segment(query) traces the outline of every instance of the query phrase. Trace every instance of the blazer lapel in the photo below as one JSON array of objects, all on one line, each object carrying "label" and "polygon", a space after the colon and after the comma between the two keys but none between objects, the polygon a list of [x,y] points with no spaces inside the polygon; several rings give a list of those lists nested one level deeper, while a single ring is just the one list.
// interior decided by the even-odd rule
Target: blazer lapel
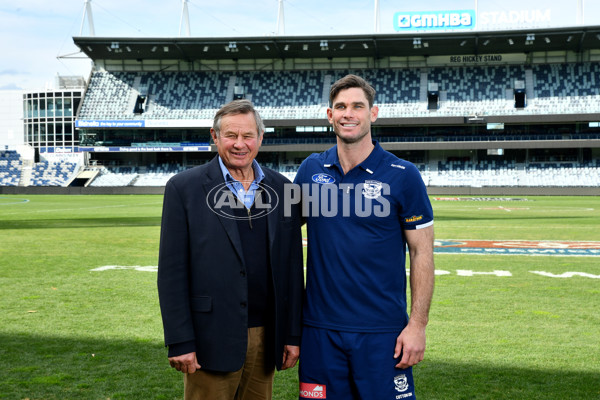
[{"label": "blazer lapel", "polygon": [[226,191],[218,189],[224,189],[228,190],[225,184],[217,157],[216,157],[210,162],[211,163],[207,176],[208,179],[203,184],[204,189],[207,196],[206,200],[209,206],[217,216],[218,219],[225,230],[232,244],[242,263],[244,263],[244,259],[241,240],[236,219],[227,215],[232,213],[221,213],[214,211],[218,201],[219,201],[219,195],[216,191],[223,193]]}]

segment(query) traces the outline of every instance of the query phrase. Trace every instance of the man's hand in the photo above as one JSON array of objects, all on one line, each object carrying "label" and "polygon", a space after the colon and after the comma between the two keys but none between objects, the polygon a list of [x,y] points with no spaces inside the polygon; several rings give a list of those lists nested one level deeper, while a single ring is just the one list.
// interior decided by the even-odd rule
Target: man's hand
[{"label": "man's hand", "polygon": [[396,366],[396,368],[406,369],[417,364],[423,360],[426,346],[426,340],[425,327],[420,327],[409,323],[397,338],[394,355],[394,358],[398,359],[402,354],[402,357]]},{"label": "man's hand", "polygon": [[194,352],[174,357],[170,357],[169,360],[170,365],[177,370],[184,373],[193,373],[201,368],[197,361],[196,354],[197,353]]},{"label": "man's hand", "polygon": [[298,361],[300,350],[299,346],[285,345],[283,355],[282,370],[294,367]]}]

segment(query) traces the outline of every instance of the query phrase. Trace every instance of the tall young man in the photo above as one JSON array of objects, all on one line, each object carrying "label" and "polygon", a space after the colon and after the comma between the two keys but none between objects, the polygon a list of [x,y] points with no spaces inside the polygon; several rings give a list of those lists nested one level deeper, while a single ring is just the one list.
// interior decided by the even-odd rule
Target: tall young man
[{"label": "tall young man", "polygon": [[[306,294],[303,312],[304,325],[301,348],[300,379],[300,399],[325,398],[331,400],[369,400],[416,399],[411,368],[423,359],[426,341],[426,328],[434,283],[433,238],[433,212],[424,184],[416,167],[384,150],[371,136],[371,124],[377,120],[378,109],[374,104],[375,90],[363,79],[354,75],[349,75],[334,83],[330,92],[330,107],[326,112],[337,138],[337,145],[321,154],[313,154],[301,164],[295,182],[302,188],[303,212],[307,222],[308,248]],[[411,309],[410,320],[407,314],[405,257],[407,246],[410,258]]]}]

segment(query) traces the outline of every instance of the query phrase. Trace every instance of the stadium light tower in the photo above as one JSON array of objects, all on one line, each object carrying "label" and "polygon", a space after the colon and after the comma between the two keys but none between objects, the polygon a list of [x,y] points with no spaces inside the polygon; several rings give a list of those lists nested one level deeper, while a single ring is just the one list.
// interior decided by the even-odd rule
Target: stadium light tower
[{"label": "stadium light tower", "polygon": [[84,9],[80,30],[80,36],[84,35],[83,34],[83,29],[85,20],[87,15],[89,31],[89,36],[95,36],[95,32],[92,13],[91,4],[91,0],[84,0]]},{"label": "stadium light tower", "polygon": [[380,31],[380,13],[379,0],[375,0],[374,19],[374,33],[379,33]]},{"label": "stadium light tower", "polygon": [[584,0],[578,0],[577,3],[577,24],[582,26],[583,25],[585,24],[584,17]]},{"label": "stadium light tower", "polygon": [[186,0],[182,0],[182,9],[180,21],[179,31],[179,35],[181,38],[182,34],[182,27],[185,23],[187,36],[189,37],[191,36],[191,32],[189,18],[188,6],[187,5],[188,1]]},{"label": "stadium light tower", "polygon": [[279,0],[278,5],[278,9],[277,30],[277,34],[281,36],[281,35],[285,35],[284,13],[283,4],[283,0]]}]

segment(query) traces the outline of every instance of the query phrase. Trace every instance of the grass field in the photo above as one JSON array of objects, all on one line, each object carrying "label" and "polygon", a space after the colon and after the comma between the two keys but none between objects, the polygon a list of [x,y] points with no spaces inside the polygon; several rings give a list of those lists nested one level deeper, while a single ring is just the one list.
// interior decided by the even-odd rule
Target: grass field
[{"label": "grass field", "polygon": [[[162,196],[0,196],[0,399],[182,399],[182,376],[169,367],[162,341],[162,329],[156,291],[156,272]],[[419,399],[600,399],[600,278],[600,257],[445,254],[436,254],[436,268],[445,273],[436,276],[436,290],[431,310],[426,359],[414,370]],[[527,202],[481,201],[432,201],[436,213],[436,239],[583,241],[600,241],[600,197],[529,197]],[[297,368],[276,375],[274,399],[297,399]],[[557,276],[571,271],[589,274],[559,278],[530,272],[543,271]],[[501,270],[510,272],[510,277],[476,273]],[[125,268],[92,271],[105,266],[120,266]],[[462,270],[477,272],[471,276],[458,273]]]}]

